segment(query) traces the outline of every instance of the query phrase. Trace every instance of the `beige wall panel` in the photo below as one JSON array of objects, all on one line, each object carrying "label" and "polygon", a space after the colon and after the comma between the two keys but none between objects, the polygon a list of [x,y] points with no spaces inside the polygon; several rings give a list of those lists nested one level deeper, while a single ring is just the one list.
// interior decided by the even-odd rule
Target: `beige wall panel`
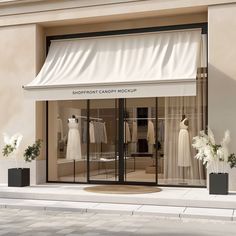
[{"label": "beige wall panel", "polygon": [[148,17],[165,15],[191,13],[207,11],[207,7],[211,5],[231,3],[236,1],[230,0],[144,0],[86,0],[60,0],[56,1],[52,0],[32,1],[23,1],[15,1],[15,4],[6,4],[0,3],[0,25],[6,25],[36,23],[40,23],[50,25],[71,24],[73,20],[76,23],[89,23],[110,20],[133,19],[139,17]]},{"label": "beige wall panel", "polygon": [[44,28],[38,25],[36,27],[36,74],[38,74],[44,62],[46,54],[45,50],[46,46],[46,42]]},{"label": "beige wall panel", "polygon": [[[209,105],[209,124],[216,136],[218,143],[222,140],[225,130],[229,129],[231,133],[231,142],[230,146],[231,152],[236,152],[236,104],[235,106],[236,98],[236,46],[235,41],[236,43],[236,4],[229,4],[231,5],[226,5],[210,7],[208,13],[209,17],[208,21],[209,27]],[[235,181],[236,177],[236,168],[230,171],[230,188],[236,190],[236,185]]]},{"label": "beige wall panel", "polygon": [[207,22],[207,13],[201,13],[197,14],[193,14],[189,15],[189,14],[173,16],[165,17],[161,17],[149,18],[133,20],[126,21],[110,22],[95,24],[89,24],[75,25],[67,26],[51,27],[45,28],[45,32],[46,36],[53,35],[68,34],[86,32],[102,31],[111,30],[127,29],[134,28],[151,27],[158,26],[162,26],[182,24],[187,24],[196,23]]},{"label": "beige wall panel", "polygon": [[[1,112],[0,119],[0,148],[3,148],[3,142],[2,133],[5,132],[10,135],[19,132],[23,134],[23,139],[19,154],[20,166],[26,166],[22,158],[23,156],[23,150],[35,140],[35,103],[30,100],[25,100],[23,93],[22,85],[26,84],[32,80],[35,76],[35,64],[36,60],[35,49],[35,37],[36,29],[35,25],[27,25],[29,26],[11,27],[0,28],[0,53],[1,57],[0,64],[0,108]],[[11,160],[2,157],[2,152],[0,152],[0,182],[7,182],[7,169]],[[31,166],[34,170],[35,163],[33,161],[31,164],[27,164],[27,166]],[[31,180],[34,184],[35,180],[33,170]],[[10,166],[14,168],[14,165]]]},{"label": "beige wall panel", "polygon": [[162,0],[158,1],[154,0],[140,1],[122,1],[102,2],[92,5],[90,1],[81,5],[80,1],[73,1],[75,6],[68,6],[68,2],[72,3],[72,1],[65,1],[64,4],[57,7],[49,4],[42,8],[42,4],[36,3],[31,6],[31,10],[26,6],[20,5],[14,10],[10,5],[8,8],[2,7],[3,11],[2,15],[0,15],[0,26],[17,25],[21,24],[38,23],[46,25],[53,25],[86,23],[90,23],[119,20],[124,20],[160,16],[166,16],[176,14],[184,14],[188,13],[190,14],[207,11],[207,6],[214,3],[217,4],[224,2],[229,2],[231,1],[214,0],[216,1],[208,0],[180,0],[176,1],[170,0]]},{"label": "beige wall panel", "polygon": [[[44,160],[46,157],[46,102],[36,102],[36,138],[39,139],[43,140],[41,152],[41,154],[38,160]],[[36,29],[36,73],[38,74],[44,62],[45,58],[45,45],[46,43],[44,30],[41,26],[37,26]]]}]

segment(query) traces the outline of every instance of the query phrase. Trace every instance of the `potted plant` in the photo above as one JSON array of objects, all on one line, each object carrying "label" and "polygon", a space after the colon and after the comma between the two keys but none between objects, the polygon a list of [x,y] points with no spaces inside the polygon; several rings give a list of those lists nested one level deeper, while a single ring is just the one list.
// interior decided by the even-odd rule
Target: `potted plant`
[{"label": "potted plant", "polygon": [[[8,135],[4,134],[4,141],[5,145],[3,148],[3,156],[10,157],[8,156],[12,156],[15,158],[16,166],[15,168],[8,169],[8,186],[13,187],[18,187],[29,186],[30,184],[30,168],[19,168],[18,165],[18,158],[17,158],[19,153],[18,150],[23,137],[21,134],[18,133],[10,137]],[[23,155],[26,162],[31,162],[31,161],[36,159],[40,154],[41,142],[41,140],[37,140],[32,146],[28,146],[25,150]]]},{"label": "potted plant", "polygon": [[221,143],[217,145],[215,139],[213,132],[209,127],[207,135],[204,131],[200,131],[200,135],[193,138],[193,146],[198,152],[195,157],[196,158],[203,161],[203,162],[210,171],[209,180],[209,194],[228,194],[228,165],[232,168],[236,166],[236,158],[234,153],[230,154],[228,150],[228,145],[230,141],[230,132],[227,130]]}]

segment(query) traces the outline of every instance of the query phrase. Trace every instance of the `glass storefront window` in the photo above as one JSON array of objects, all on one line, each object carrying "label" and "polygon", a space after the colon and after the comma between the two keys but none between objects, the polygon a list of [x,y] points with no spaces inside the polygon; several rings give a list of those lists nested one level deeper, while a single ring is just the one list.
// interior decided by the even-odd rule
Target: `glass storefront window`
[{"label": "glass storefront window", "polygon": [[206,77],[201,78],[201,69],[198,73],[199,77],[197,81],[197,96],[187,97],[174,97],[158,98],[158,140],[161,146],[158,157],[158,184],[167,185],[206,186],[206,177],[205,168],[202,163],[202,162],[195,159],[196,151],[192,147],[192,138],[198,135],[200,130],[206,130],[207,121],[206,118],[207,107],[206,92]]},{"label": "glass storefront window", "polygon": [[[192,138],[198,134],[200,130],[205,130],[207,122],[206,79],[200,76],[197,81],[197,96],[189,97],[136,98],[124,99],[124,103],[120,103],[120,99],[53,101],[48,102],[48,181],[65,182],[92,182],[143,183],[149,183],[161,185],[206,186],[206,178],[205,169],[201,162],[195,159],[196,152],[191,146]],[[125,132],[120,132],[122,126]],[[125,136],[120,138],[121,133]]]},{"label": "glass storefront window", "polygon": [[51,101],[48,105],[48,181],[75,182],[87,182],[87,141],[86,137],[87,125],[87,101]]},{"label": "glass storefront window", "polygon": [[92,100],[89,102],[90,106],[89,115],[90,124],[89,131],[90,135],[89,154],[89,179],[96,181],[113,181],[118,180],[118,167],[117,144],[117,137],[118,133],[117,128],[117,113],[118,115],[117,106],[117,100],[113,99],[107,99],[105,100]]},{"label": "glass storefront window", "polygon": [[125,153],[125,180],[129,182],[156,182],[156,156],[157,152],[156,139],[156,98],[136,98],[134,99],[126,99],[125,106],[125,115],[124,119],[125,133],[124,137]]}]

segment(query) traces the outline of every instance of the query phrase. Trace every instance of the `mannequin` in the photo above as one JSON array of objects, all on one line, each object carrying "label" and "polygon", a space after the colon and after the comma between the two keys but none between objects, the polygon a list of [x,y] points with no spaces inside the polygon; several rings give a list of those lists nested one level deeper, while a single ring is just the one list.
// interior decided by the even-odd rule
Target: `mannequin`
[{"label": "mannequin", "polygon": [[180,122],[180,128],[178,140],[178,165],[183,171],[183,179],[185,179],[186,171],[188,170],[185,168],[189,168],[191,165],[191,156],[190,141],[188,129],[189,125],[189,123],[188,119],[184,113]]},{"label": "mannequin", "polygon": [[72,115],[72,117],[68,119],[68,123],[70,120],[71,119],[75,119],[75,120],[78,124],[78,117],[77,119],[75,115]]},{"label": "mannequin", "polygon": [[77,160],[82,159],[81,148],[81,143],[79,130],[78,117],[77,119],[75,115],[72,115],[72,117],[68,119],[68,125],[69,129],[68,134],[67,148],[66,157],[68,160]]}]

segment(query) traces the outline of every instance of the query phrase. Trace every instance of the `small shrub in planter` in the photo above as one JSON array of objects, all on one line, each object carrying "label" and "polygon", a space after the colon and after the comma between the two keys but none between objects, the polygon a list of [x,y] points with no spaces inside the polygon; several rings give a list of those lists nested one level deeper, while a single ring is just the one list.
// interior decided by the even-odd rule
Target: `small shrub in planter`
[{"label": "small shrub in planter", "polygon": [[41,145],[42,141],[39,139],[32,145],[27,147],[25,150],[24,154],[24,158],[26,162],[31,162],[31,161],[36,159],[40,154]]},{"label": "small shrub in planter", "polygon": [[[29,186],[30,184],[30,168],[19,168],[18,165],[17,161],[18,149],[21,142],[23,136],[20,134],[16,134],[11,137],[11,138],[4,134],[4,140],[5,146],[4,146],[2,151],[4,156],[8,157],[12,155],[15,159],[16,163],[16,168],[14,168],[8,169],[8,186],[13,187],[18,187]],[[25,161],[27,162],[31,162],[31,161],[36,159],[40,154],[40,150],[42,141],[41,140],[37,140],[33,145],[27,147],[24,152],[23,156]]]},{"label": "small shrub in planter", "polygon": [[216,144],[214,135],[210,128],[208,128],[208,135],[203,131],[200,132],[200,135],[193,138],[193,147],[197,149],[198,153],[195,157],[203,162],[206,166],[206,167],[210,169],[209,182],[209,194],[228,194],[228,166],[232,167],[230,168],[236,167],[236,158],[234,153],[229,154],[228,145],[230,141],[230,134],[228,130],[226,131],[223,139],[220,144]]}]

